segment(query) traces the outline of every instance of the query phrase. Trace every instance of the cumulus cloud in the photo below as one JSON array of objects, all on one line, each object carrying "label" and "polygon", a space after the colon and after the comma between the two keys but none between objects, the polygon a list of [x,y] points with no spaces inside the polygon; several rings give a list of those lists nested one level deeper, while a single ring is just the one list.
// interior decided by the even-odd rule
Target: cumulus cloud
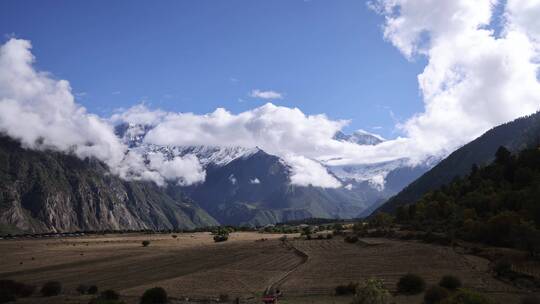
[{"label": "cumulus cloud", "polygon": [[[143,157],[127,150],[114,133],[112,125],[95,115],[88,113],[85,108],[76,103],[69,83],[64,80],[56,80],[49,74],[35,70],[33,66],[35,59],[31,52],[30,41],[18,39],[11,39],[0,47],[0,132],[19,140],[24,147],[34,149],[51,149],[71,153],[81,158],[94,157],[106,163],[115,174],[127,179],[152,180],[162,184],[164,180],[176,180],[187,185],[205,178],[197,165],[199,161],[190,157],[168,161],[149,160],[150,167],[146,166]],[[139,117],[147,121],[150,117]],[[138,119],[134,114],[132,120]],[[159,112],[153,112],[154,116]]]},{"label": "cumulus cloud", "polygon": [[257,178],[253,178],[255,179],[250,179],[250,184],[259,184],[261,183],[259,179]]},{"label": "cumulus cloud", "polygon": [[318,162],[300,155],[291,155],[293,154],[285,156],[286,162],[290,165],[292,170],[291,181],[293,184],[303,186],[315,186],[327,188],[338,188],[342,186],[340,182],[334,177],[328,173],[326,168]]},{"label": "cumulus cloud", "polygon": [[254,98],[266,99],[269,100],[282,99],[283,97],[281,93],[274,91],[270,90],[266,91],[263,91],[258,89],[255,89],[251,91],[250,96]]},{"label": "cumulus cloud", "polygon": [[426,109],[398,126],[406,135],[400,142],[388,143],[394,149],[399,145],[411,148],[402,155],[406,157],[421,158],[427,155],[444,154],[480,135],[491,127],[537,111],[540,105],[540,85],[537,78],[539,49],[537,42],[539,30],[538,22],[539,1],[507,0],[505,9],[503,27],[499,37],[490,26],[497,1],[491,0],[465,1],[441,0],[380,0],[371,3],[385,18],[384,37],[400,50],[406,58],[412,59],[416,56],[425,56],[428,62],[423,72],[417,77]]}]

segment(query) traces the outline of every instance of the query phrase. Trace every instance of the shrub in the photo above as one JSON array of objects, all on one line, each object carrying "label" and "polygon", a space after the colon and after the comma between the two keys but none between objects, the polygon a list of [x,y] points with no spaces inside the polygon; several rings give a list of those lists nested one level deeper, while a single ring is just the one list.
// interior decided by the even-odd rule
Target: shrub
[{"label": "shrub", "polygon": [[143,304],[163,304],[167,303],[168,299],[167,293],[166,292],[163,288],[159,287],[155,287],[145,291],[142,296],[141,299],[140,303]]},{"label": "shrub", "polygon": [[178,236],[176,235],[171,235],[173,236],[171,237],[176,239]]},{"label": "shrub", "polygon": [[219,302],[228,302],[229,300],[229,295],[227,294],[220,294],[219,297]]},{"label": "shrub", "polygon": [[87,292],[88,294],[92,294],[92,295],[97,293],[98,291],[98,287],[96,285],[92,285],[88,287]]},{"label": "shrub", "polygon": [[450,275],[446,275],[442,277],[439,283],[439,286],[443,287],[449,290],[456,290],[462,286],[461,280],[458,278],[454,276]]},{"label": "shrub", "polygon": [[345,242],[350,243],[354,243],[358,242],[358,237],[353,235],[354,236],[348,236],[344,238]]},{"label": "shrub", "polygon": [[15,297],[27,297],[33,294],[35,290],[35,286],[22,283],[11,280],[0,280],[0,291],[5,297],[10,298],[9,294]]},{"label": "shrub", "polygon": [[84,285],[85,284],[80,284],[76,289],[76,291],[80,293],[81,294],[86,294],[88,291],[88,286]]},{"label": "shrub", "polygon": [[142,246],[145,247],[149,246],[150,245],[150,241],[146,240],[142,241]]},{"label": "shrub", "polygon": [[535,296],[527,296],[523,298],[522,298],[520,302],[522,304],[540,304],[540,298]]},{"label": "shrub", "polygon": [[417,294],[422,292],[425,288],[425,282],[420,276],[413,274],[406,274],[405,276],[401,277],[397,284],[397,288],[398,292],[405,294]]},{"label": "shrub", "polygon": [[441,302],[441,304],[493,304],[493,302],[484,296],[478,293],[468,290],[460,290],[459,292]]},{"label": "shrub", "polygon": [[213,238],[215,242],[223,242],[228,240],[228,236],[226,235],[215,235]]},{"label": "shrub", "polygon": [[368,279],[362,288],[359,288],[352,302],[354,304],[385,304],[389,303],[391,297],[389,292],[384,287],[384,283],[380,280],[372,279]]},{"label": "shrub", "polygon": [[62,286],[60,282],[54,281],[49,281],[44,284],[41,289],[41,294],[46,297],[55,296],[60,294],[62,290]]},{"label": "shrub", "polygon": [[333,237],[333,235],[329,233],[329,234],[326,235],[327,240],[328,239],[332,239]]},{"label": "shrub", "polygon": [[317,239],[321,240],[325,238],[324,237],[322,234],[318,234],[317,237]]},{"label": "shrub", "polygon": [[112,290],[109,289],[102,292],[99,297],[100,300],[119,300],[120,296],[119,295],[116,291]]},{"label": "shrub", "polygon": [[1,289],[0,290],[0,303],[4,303],[11,302],[16,300],[16,296],[15,295],[12,291]]},{"label": "shrub", "polygon": [[345,285],[338,285],[335,289],[335,294],[338,295],[354,295],[358,286],[358,283],[356,283],[350,282],[349,284]]},{"label": "shrub", "polygon": [[493,270],[495,271],[497,275],[504,275],[509,273],[510,271],[511,273],[511,262],[506,259],[501,259],[495,263]]},{"label": "shrub", "polygon": [[424,295],[424,303],[427,304],[434,304],[439,303],[443,300],[447,298],[448,298],[449,294],[448,290],[442,287],[434,285],[427,289]]}]

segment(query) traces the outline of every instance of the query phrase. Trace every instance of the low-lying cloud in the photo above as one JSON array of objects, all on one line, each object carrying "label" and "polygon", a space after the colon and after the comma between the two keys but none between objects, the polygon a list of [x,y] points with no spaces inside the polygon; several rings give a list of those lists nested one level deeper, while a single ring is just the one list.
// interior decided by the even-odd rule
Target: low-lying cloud
[{"label": "low-lying cloud", "polygon": [[191,184],[205,179],[198,160],[188,157],[164,161],[152,158],[146,161],[141,155],[129,151],[114,133],[113,127],[108,121],[87,112],[85,108],[75,103],[71,88],[66,80],[56,80],[49,74],[35,70],[33,64],[35,59],[31,52],[31,45],[29,41],[18,39],[11,39],[0,47],[0,132],[19,140],[24,147],[32,149],[49,149],[71,153],[81,158],[94,157],[106,163],[114,173],[126,179],[151,180],[161,185],[167,180],[177,181],[182,184]]}]

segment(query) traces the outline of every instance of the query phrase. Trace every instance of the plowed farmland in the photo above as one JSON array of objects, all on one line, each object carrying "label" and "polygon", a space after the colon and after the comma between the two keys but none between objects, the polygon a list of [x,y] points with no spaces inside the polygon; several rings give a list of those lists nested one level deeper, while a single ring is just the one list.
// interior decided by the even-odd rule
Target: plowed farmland
[{"label": "plowed farmland", "polygon": [[[394,292],[397,279],[408,272],[416,273],[425,278],[428,284],[435,284],[444,274],[452,274],[461,278],[465,286],[487,294],[503,303],[518,303],[524,292],[495,279],[489,271],[488,261],[482,258],[456,253],[452,248],[415,242],[381,239],[362,239],[358,244],[348,244],[338,237],[326,240],[307,240],[290,238],[285,244],[277,239],[281,236],[255,233],[233,233],[227,242],[215,243],[209,233],[179,234],[175,239],[172,235],[162,234],[151,235],[137,234],[75,237],[71,238],[0,240],[0,278],[17,280],[26,283],[38,285],[51,280],[60,281],[64,287],[64,295],[57,299],[34,298],[23,300],[19,303],[88,303],[88,296],[81,297],[74,291],[79,284],[96,285],[102,290],[113,289],[119,292],[127,303],[137,303],[137,299],[146,289],[161,285],[174,299],[211,299],[226,294],[231,299],[239,297],[243,303],[258,303],[262,292],[269,286],[279,288],[284,294],[283,303],[348,303],[350,298],[332,296],[336,285],[362,281],[368,278],[383,279],[388,289]],[[398,303],[422,303],[422,297],[398,297],[394,299]],[[147,248],[141,245],[142,240],[149,240],[151,244]]]}]

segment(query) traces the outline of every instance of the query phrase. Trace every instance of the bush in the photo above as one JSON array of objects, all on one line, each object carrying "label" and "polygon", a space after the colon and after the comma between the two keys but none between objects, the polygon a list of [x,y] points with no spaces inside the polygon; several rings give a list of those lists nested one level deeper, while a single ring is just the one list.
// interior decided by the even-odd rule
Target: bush
[{"label": "bush", "polygon": [[100,300],[119,300],[120,296],[119,295],[116,291],[112,290],[109,289],[102,292],[99,297]]},{"label": "bush", "polygon": [[220,294],[219,297],[219,302],[228,302],[229,300],[229,295],[227,294]]},{"label": "bush", "polygon": [[391,297],[389,292],[384,287],[384,283],[380,280],[372,279],[368,279],[362,288],[359,288],[352,302],[354,304],[385,304],[389,303]]},{"label": "bush", "polygon": [[439,283],[439,286],[443,287],[449,290],[456,290],[462,286],[461,280],[458,278],[454,276],[450,275],[446,275],[442,277]]},{"label": "bush", "polygon": [[350,243],[354,243],[358,242],[358,237],[353,235],[354,236],[348,236],[344,238],[345,242]]},{"label": "bush", "polygon": [[329,234],[326,235],[327,240],[328,239],[332,239],[333,237],[333,235],[329,233]]},{"label": "bush", "polygon": [[506,259],[502,259],[498,261],[497,261],[493,269],[496,273],[499,276],[507,274],[510,272],[511,272],[511,262]]},{"label": "bush", "polygon": [[523,298],[522,298],[520,302],[522,304],[540,304],[540,298],[535,296],[527,296]]},{"label": "bush", "polygon": [[98,291],[98,287],[96,285],[92,285],[88,287],[87,292],[88,294],[92,294],[92,295],[97,293]]},{"label": "bush", "polygon": [[[3,296],[7,298],[11,298],[11,296],[16,297],[27,297],[33,294],[35,290],[35,286],[22,283],[11,280],[0,280],[0,292]],[[4,303],[1,300],[0,303]]]},{"label": "bush", "polygon": [[142,246],[145,247],[149,246],[150,245],[150,241],[146,240],[142,241]]},{"label": "bush", "polygon": [[405,276],[401,277],[397,284],[397,289],[399,293],[408,294],[418,294],[425,290],[425,282],[420,276],[413,274],[406,274]]},{"label": "bush", "polygon": [[443,300],[447,298],[448,298],[449,294],[448,290],[442,287],[438,286],[433,286],[426,290],[426,291],[424,295],[424,303],[427,304],[434,304],[439,303]]},{"label": "bush", "polygon": [[493,304],[493,302],[484,296],[478,293],[468,290],[460,290],[459,292],[441,302],[441,304]]},{"label": "bush", "polygon": [[80,284],[76,289],[77,292],[79,292],[79,294],[86,294],[88,291],[88,286],[84,285],[85,284]]},{"label": "bush", "polygon": [[346,285],[338,285],[335,289],[335,294],[339,296],[340,295],[354,295],[358,286],[358,283],[354,283],[352,282]]},{"label": "bush", "polygon": [[178,236],[176,235],[171,235],[173,236],[171,237],[176,239]]},{"label": "bush", "polygon": [[166,292],[163,288],[159,287],[155,287],[145,291],[141,298],[140,304],[163,304],[167,303],[168,299],[167,293]]},{"label": "bush", "polygon": [[62,290],[62,286],[60,282],[54,281],[49,281],[44,284],[41,289],[41,294],[46,297],[55,296],[60,294]]},{"label": "bush", "polygon": [[215,235],[213,238],[215,242],[223,242],[228,240],[228,236],[226,235]]},{"label": "bush", "polygon": [[325,238],[324,237],[322,234],[318,234],[317,237],[317,239],[321,240]]},{"label": "bush", "polygon": [[4,303],[11,302],[16,300],[16,296],[15,295],[12,291],[3,289],[0,289],[0,303]]}]

